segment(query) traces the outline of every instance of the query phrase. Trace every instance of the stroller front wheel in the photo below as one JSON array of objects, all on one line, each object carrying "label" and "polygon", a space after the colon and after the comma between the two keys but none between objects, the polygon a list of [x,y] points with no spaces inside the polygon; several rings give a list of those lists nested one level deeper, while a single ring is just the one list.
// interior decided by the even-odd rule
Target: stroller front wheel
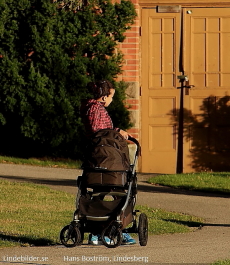
[{"label": "stroller front wheel", "polygon": [[60,235],[60,240],[62,244],[66,247],[74,247],[81,244],[81,233],[78,227],[71,224],[66,226],[61,230]]},{"label": "stroller front wheel", "polygon": [[121,245],[123,237],[122,232],[122,230],[116,225],[113,224],[103,230],[101,236],[102,241],[105,246],[109,248],[115,248]]}]

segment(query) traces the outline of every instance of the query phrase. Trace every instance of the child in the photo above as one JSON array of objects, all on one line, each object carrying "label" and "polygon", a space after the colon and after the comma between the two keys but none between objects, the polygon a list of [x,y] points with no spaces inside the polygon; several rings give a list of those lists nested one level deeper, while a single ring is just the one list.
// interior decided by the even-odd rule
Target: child
[{"label": "child", "polygon": [[90,137],[94,133],[102,129],[113,129],[117,131],[126,139],[128,139],[129,134],[125,131],[118,128],[114,128],[112,121],[105,107],[108,107],[112,101],[115,93],[115,90],[112,85],[109,81],[103,80],[105,81],[101,81],[88,83],[87,87],[89,91],[94,97],[94,99],[90,99],[83,102],[81,106],[81,114],[82,120],[86,130],[87,136]]},{"label": "child", "polygon": [[[83,123],[84,124],[87,136],[88,137],[92,136],[96,132],[102,129],[113,129],[117,131],[127,140],[129,136],[127,132],[123,130],[118,128],[114,128],[112,121],[105,107],[108,107],[112,101],[115,93],[115,90],[110,82],[106,80],[102,80],[100,81],[88,83],[87,87],[89,91],[93,96],[95,98],[84,101],[81,106],[81,115]],[[123,239],[122,244],[128,245],[137,243],[128,233],[123,233]],[[99,236],[90,234],[89,237],[89,244],[97,245],[97,244],[101,243]]]}]

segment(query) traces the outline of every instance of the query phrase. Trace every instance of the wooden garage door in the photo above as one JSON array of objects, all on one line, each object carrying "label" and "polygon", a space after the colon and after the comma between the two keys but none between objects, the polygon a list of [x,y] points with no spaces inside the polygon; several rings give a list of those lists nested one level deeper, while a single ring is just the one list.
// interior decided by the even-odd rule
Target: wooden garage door
[{"label": "wooden garage door", "polygon": [[230,8],[183,8],[177,13],[158,13],[156,8],[142,9],[142,113],[141,134],[142,153],[141,168],[142,172],[168,173],[187,172],[206,170],[230,170],[230,142],[229,138],[230,128],[230,55],[229,49],[230,45]]}]

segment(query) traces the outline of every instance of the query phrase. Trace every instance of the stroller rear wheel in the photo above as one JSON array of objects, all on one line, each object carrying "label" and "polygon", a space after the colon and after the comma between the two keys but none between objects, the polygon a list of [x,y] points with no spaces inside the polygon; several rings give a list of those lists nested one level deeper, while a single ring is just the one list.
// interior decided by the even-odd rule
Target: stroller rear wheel
[{"label": "stroller rear wheel", "polygon": [[138,229],[139,241],[139,242],[141,246],[145,246],[147,245],[148,237],[148,222],[147,215],[143,213],[141,213],[139,217]]},{"label": "stroller rear wheel", "polygon": [[122,230],[115,224],[113,224],[109,226],[102,231],[101,238],[104,245],[109,248],[115,248],[122,244],[121,243],[123,238],[122,234]]},{"label": "stroller rear wheel", "polygon": [[66,247],[74,247],[81,244],[82,240],[81,240],[82,238],[81,233],[78,227],[74,226],[71,224],[66,226],[61,230],[60,235],[60,240],[62,244]]}]

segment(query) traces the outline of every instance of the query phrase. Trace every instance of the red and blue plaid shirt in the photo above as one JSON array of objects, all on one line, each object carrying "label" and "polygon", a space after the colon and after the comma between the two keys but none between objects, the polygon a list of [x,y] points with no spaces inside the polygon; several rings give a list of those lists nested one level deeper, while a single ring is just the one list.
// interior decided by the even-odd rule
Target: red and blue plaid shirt
[{"label": "red and blue plaid shirt", "polygon": [[102,129],[110,129],[119,130],[118,128],[114,128],[113,123],[107,111],[104,106],[104,103],[98,101],[94,99],[90,99],[85,102],[82,103],[81,108],[81,115],[83,123],[84,124],[87,136],[91,136],[94,133]]}]

